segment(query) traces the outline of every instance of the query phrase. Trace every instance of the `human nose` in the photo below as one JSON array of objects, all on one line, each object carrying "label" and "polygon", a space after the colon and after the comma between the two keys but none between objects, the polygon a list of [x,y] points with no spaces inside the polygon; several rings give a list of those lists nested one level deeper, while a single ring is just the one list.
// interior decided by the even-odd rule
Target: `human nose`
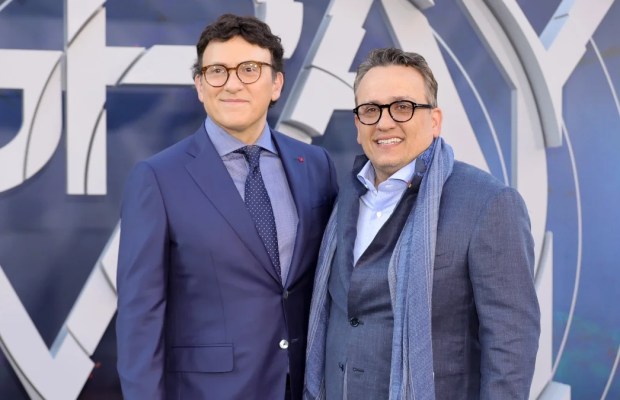
[{"label": "human nose", "polygon": [[377,123],[377,128],[380,130],[390,129],[396,125],[396,123],[391,116],[388,108],[383,108],[380,117]]},{"label": "human nose", "polygon": [[228,78],[224,86],[228,90],[239,90],[243,87],[243,83],[239,78],[237,74],[237,70],[233,68],[232,68],[228,70]]}]

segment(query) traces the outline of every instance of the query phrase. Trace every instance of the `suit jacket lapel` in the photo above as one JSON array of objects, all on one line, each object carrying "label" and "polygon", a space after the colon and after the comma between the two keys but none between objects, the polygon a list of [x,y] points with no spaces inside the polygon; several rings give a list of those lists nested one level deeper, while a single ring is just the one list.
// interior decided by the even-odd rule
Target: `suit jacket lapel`
[{"label": "suit jacket lapel", "polygon": [[359,199],[367,190],[362,183],[358,180],[357,175],[368,160],[364,155],[356,157],[352,171],[347,176],[343,185],[340,190],[339,195],[337,234],[338,244],[336,255],[338,259],[337,265],[340,266],[339,272],[341,276],[341,281],[345,288],[345,292],[348,293],[351,275],[354,267],[354,247],[357,235],[357,224],[359,213]]},{"label": "suit jacket lapel", "polygon": [[296,207],[298,216],[298,222],[296,238],[290,268],[288,274],[287,281],[284,285],[294,282],[299,272],[299,268],[302,263],[304,245],[307,241],[306,234],[308,230],[307,226],[312,223],[311,218],[311,213],[312,206],[308,192],[308,176],[305,162],[308,158],[302,146],[293,146],[294,142],[278,133],[272,131],[272,136],[280,157]]},{"label": "suit jacket lapel", "polygon": [[205,195],[213,205],[227,221],[242,241],[268,272],[276,281],[280,281],[275,272],[265,248],[257,232],[251,217],[225,166],[203,127],[195,133],[194,140],[188,149],[188,153],[194,157],[186,166],[189,173]]}]

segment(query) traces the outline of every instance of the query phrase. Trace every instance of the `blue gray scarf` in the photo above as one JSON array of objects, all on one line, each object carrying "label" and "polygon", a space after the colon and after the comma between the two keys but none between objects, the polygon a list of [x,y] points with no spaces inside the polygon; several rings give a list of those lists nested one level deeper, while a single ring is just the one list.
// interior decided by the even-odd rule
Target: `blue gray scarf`
[{"label": "blue gray scarf", "polygon": [[[416,400],[435,399],[433,365],[431,325],[433,269],[439,208],[443,185],[452,171],[454,159],[452,148],[439,137],[418,159],[427,165],[414,209],[410,214],[396,245],[388,269],[388,276],[394,321],[389,400]],[[308,336],[304,400],[325,400],[325,347],[330,305],[330,300],[327,293],[329,276],[336,247],[336,218],[338,207],[336,204],[326,228],[320,250],[311,308]]]}]

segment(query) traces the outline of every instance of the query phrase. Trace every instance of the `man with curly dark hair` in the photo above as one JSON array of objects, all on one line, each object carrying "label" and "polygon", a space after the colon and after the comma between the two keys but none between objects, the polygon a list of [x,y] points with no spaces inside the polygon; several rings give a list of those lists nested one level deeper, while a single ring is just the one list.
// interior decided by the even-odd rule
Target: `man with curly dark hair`
[{"label": "man with curly dark hair", "polygon": [[316,262],[322,235],[338,189],[333,163],[324,149],[299,142],[271,129],[266,121],[268,109],[280,96],[284,81],[281,43],[266,24],[255,18],[226,14],[204,29],[197,45],[197,60],[193,69],[195,88],[208,116],[194,134],[135,166],[127,182],[123,201],[118,272],[118,316],[117,320],[118,368],[125,399],[276,400],[301,399],[310,299]]}]

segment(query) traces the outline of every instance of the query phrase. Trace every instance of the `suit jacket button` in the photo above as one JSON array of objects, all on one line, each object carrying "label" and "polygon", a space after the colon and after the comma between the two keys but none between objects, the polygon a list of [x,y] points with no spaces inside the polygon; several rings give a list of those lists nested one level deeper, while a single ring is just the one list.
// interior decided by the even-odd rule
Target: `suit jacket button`
[{"label": "suit jacket button", "polygon": [[286,289],[283,293],[283,297],[285,300],[288,299],[289,295],[289,293]]},{"label": "suit jacket button", "polygon": [[349,321],[351,326],[355,327],[359,326],[360,322],[358,318],[353,317],[353,318],[349,319],[351,320]]},{"label": "suit jacket button", "polygon": [[279,342],[279,347],[282,349],[287,349],[289,345],[289,342],[286,340],[284,339]]}]

